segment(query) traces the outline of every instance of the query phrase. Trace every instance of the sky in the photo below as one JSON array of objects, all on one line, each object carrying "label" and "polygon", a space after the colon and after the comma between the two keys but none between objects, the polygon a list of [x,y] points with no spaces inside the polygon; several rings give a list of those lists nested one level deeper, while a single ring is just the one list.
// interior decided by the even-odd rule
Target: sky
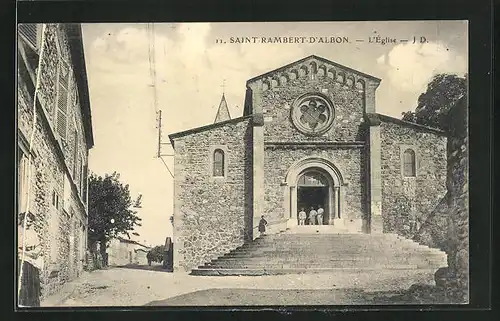
[{"label": "sky", "polygon": [[[132,197],[142,194],[142,207],[138,213],[142,220],[142,226],[135,229],[141,235],[132,239],[150,245],[164,244],[166,237],[173,235],[169,218],[173,213],[173,179],[168,170],[173,171],[174,164],[168,134],[213,123],[223,90],[233,119],[242,115],[246,80],[313,54],[381,79],[381,83],[376,93],[376,112],[400,118],[403,111],[414,110],[418,97],[435,74],[450,73],[462,75],[468,71],[467,21],[414,21],[366,22],[226,23],[192,23],[118,24],[98,23],[82,24],[95,145],[90,152],[89,169],[100,176],[115,171],[120,173],[122,182],[129,184]],[[327,37],[348,37],[350,43],[259,43],[262,37]],[[156,110],[162,110],[162,160],[156,157],[158,142]],[[258,37],[256,43],[231,43],[231,38]],[[376,43],[377,35],[382,39],[396,39],[396,43]],[[421,36],[426,38],[424,43],[420,43]],[[217,43],[217,38],[227,43]],[[405,44],[399,39],[409,39]],[[412,43],[415,36],[418,43]]]}]

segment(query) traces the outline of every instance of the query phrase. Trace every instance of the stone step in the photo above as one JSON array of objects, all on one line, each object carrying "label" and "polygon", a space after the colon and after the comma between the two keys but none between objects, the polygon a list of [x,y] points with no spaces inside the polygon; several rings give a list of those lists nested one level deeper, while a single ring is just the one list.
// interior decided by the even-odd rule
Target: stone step
[{"label": "stone step", "polygon": [[378,255],[366,254],[366,253],[358,255],[354,254],[347,254],[334,256],[326,254],[312,253],[304,253],[300,256],[294,255],[281,255],[278,253],[270,253],[271,255],[251,253],[241,254],[243,253],[233,253],[228,255],[222,256],[216,259],[232,260],[236,260],[244,258],[252,258],[258,260],[265,258],[271,259],[294,260],[304,261],[309,260],[321,260],[321,259],[334,261],[353,260],[370,260],[381,259],[383,260],[388,259],[411,258],[425,258],[431,260],[441,260],[446,259],[446,255],[437,255],[433,254],[429,255],[425,255],[417,253],[417,255],[411,255],[407,253],[394,253],[390,255]]},{"label": "stone step", "polygon": [[[420,269],[419,264],[415,264],[402,262],[397,263],[375,264],[340,264],[332,265],[310,264],[268,264],[264,265],[260,264],[244,264],[244,263],[229,265],[223,265],[201,266],[197,268],[202,269],[212,269],[216,268],[221,269],[267,269],[280,269],[291,268],[308,269],[331,268],[371,268],[375,267],[380,269],[394,267],[398,267],[399,270],[402,267],[410,269]],[[427,266],[425,263],[420,266]]]},{"label": "stone step", "polygon": [[407,264],[416,264],[420,266],[430,265],[442,267],[447,265],[447,260],[435,260],[424,258],[397,258],[381,260],[380,259],[374,260],[345,260],[333,261],[325,259],[307,260],[306,261],[300,260],[269,259],[265,260],[261,258],[241,258],[236,260],[227,260],[223,259],[211,261],[206,265],[224,265],[237,263],[252,264],[258,264],[264,266],[268,264],[303,264],[307,265],[314,264],[320,264],[326,266],[324,267],[330,266],[352,264],[359,264],[368,265],[381,263],[384,264],[398,264],[402,263]]},{"label": "stone step", "polygon": [[224,255],[223,257],[228,257],[244,255],[265,256],[322,256],[335,257],[358,256],[392,256],[401,254],[402,255],[422,255],[432,257],[439,257],[444,256],[447,254],[437,252],[422,250],[405,250],[407,251],[392,250],[388,248],[381,251],[364,249],[354,250],[356,249],[336,250],[321,250],[299,249],[254,249],[233,251]]},{"label": "stone step", "polygon": [[230,276],[245,275],[249,276],[270,275],[299,274],[310,274],[325,273],[346,272],[369,271],[392,270],[417,270],[416,266],[384,266],[382,267],[374,267],[352,268],[316,268],[312,269],[302,268],[293,268],[271,269],[212,269],[208,268],[200,269],[193,269],[191,272],[192,275],[209,276]]},{"label": "stone step", "polygon": [[264,240],[287,239],[298,239],[313,238],[336,239],[397,239],[398,237],[397,235],[389,234],[375,234],[353,233],[334,233],[330,234],[308,233],[293,234],[291,233],[283,233],[285,234],[280,234],[266,235],[258,238],[255,240]]},{"label": "stone step", "polygon": [[429,252],[433,252],[438,253],[442,252],[441,250],[417,244],[385,243],[368,243],[364,242],[340,243],[333,243],[331,244],[320,241],[306,241],[302,242],[280,242],[256,244],[248,244],[237,249],[237,250],[260,249],[290,249],[301,250],[305,248],[332,249],[342,250],[349,249],[360,249],[367,250],[372,249],[376,250],[377,249],[394,248],[402,250],[425,250]]},{"label": "stone step", "polygon": [[309,233],[309,231],[316,230],[332,232],[332,227],[308,227],[295,234],[290,231],[283,233],[262,236],[249,243],[244,244],[236,249],[193,270],[193,275],[252,275],[302,273],[313,273],[349,269],[431,269],[447,266],[447,254],[437,249],[433,249],[408,239],[403,238],[395,234],[371,234]]},{"label": "stone step", "polygon": [[399,262],[354,262],[356,263],[348,262],[341,262],[334,264],[313,263],[308,264],[298,263],[282,263],[264,264],[240,262],[236,262],[233,264],[216,264],[199,266],[198,268],[203,269],[261,269],[294,268],[308,269],[325,268],[369,268],[378,267],[382,268],[398,266],[403,266],[418,269],[426,269],[433,268],[437,269],[444,266],[441,264],[433,264],[426,262],[408,262],[403,261]]},{"label": "stone step", "polygon": [[209,265],[228,265],[241,263],[244,264],[258,264],[264,266],[274,264],[306,264],[304,265],[318,264],[326,266],[342,265],[343,266],[347,264],[375,264],[379,263],[388,264],[399,263],[423,265],[433,265],[446,266],[447,264],[446,260],[436,260],[428,259],[423,257],[419,258],[403,258],[372,259],[340,260],[319,259],[303,260],[270,259],[264,260],[261,258],[248,258],[226,259],[215,260],[204,264]]}]

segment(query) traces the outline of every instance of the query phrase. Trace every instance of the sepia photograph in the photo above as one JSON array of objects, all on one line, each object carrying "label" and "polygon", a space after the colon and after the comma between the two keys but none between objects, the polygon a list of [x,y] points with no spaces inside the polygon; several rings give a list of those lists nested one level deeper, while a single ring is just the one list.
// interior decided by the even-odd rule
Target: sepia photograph
[{"label": "sepia photograph", "polygon": [[459,305],[469,304],[469,136],[468,123],[469,25],[467,20],[279,22],[23,23],[17,25],[17,169],[17,261],[17,307],[69,307],[214,306]]}]

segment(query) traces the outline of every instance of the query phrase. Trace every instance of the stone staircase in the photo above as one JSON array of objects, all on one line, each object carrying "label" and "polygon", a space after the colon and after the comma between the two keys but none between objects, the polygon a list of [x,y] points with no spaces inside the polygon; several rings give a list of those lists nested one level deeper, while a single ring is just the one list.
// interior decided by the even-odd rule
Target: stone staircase
[{"label": "stone staircase", "polygon": [[191,275],[273,275],[299,273],[312,273],[333,272],[343,270],[401,270],[436,269],[447,266],[447,258],[446,253],[417,243],[394,234],[370,234],[348,233],[332,226],[298,226],[281,233],[262,236],[204,265],[192,270]]}]

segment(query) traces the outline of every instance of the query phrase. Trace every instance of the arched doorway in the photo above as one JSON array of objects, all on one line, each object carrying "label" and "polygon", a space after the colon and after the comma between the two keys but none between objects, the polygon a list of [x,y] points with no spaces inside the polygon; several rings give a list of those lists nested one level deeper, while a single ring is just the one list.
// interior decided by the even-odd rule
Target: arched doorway
[{"label": "arched doorway", "polygon": [[302,172],[299,177],[297,183],[297,210],[305,210],[307,214],[313,207],[316,211],[321,206],[324,210],[322,225],[328,225],[330,222],[330,205],[335,203],[330,200],[331,196],[330,190],[333,183],[332,179],[328,179],[328,175],[318,168],[311,168]]},{"label": "arched doorway", "polygon": [[342,221],[343,215],[344,188],[345,183],[341,174],[337,167],[333,165],[330,161],[320,157],[312,156],[300,160],[291,166],[286,176],[284,184],[285,188],[284,202],[285,216],[288,220],[288,227],[295,226],[298,224],[297,215],[300,207],[319,202],[324,204],[315,204],[310,206],[324,205],[324,210],[323,223],[329,225],[336,225]]}]

